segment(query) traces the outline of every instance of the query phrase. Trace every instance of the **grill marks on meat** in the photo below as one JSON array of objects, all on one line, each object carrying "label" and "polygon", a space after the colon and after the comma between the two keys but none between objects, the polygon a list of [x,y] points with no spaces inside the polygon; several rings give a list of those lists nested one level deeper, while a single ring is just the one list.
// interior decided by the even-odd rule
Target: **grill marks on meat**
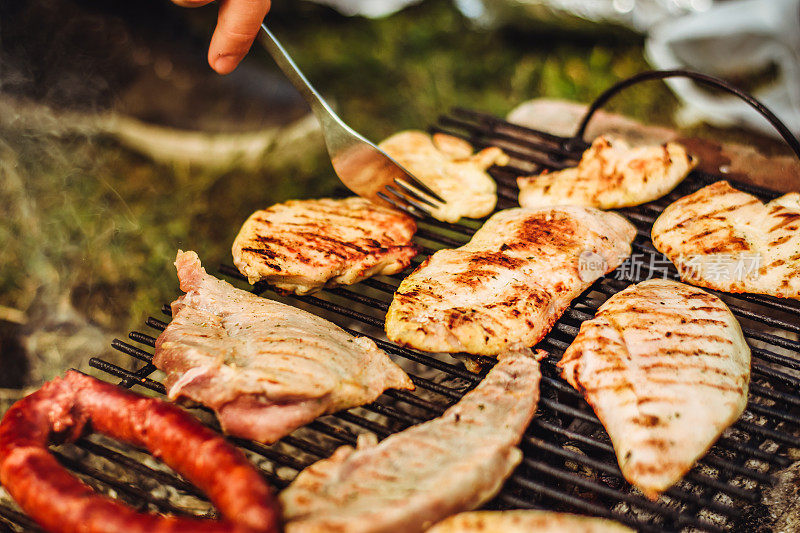
[{"label": "grill marks on meat", "polygon": [[736,421],[745,408],[750,374],[750,352],[735,317],[721,300],[697,288],[667,280],[650,280],[632,286],[613,296],[601,306],[593,319],[582,323],[580,332],[559,363],[563,378],[584,394],[611,437],[622,472],[626,479],[653,499],[683,477],[729,425]]},{"label": "grill marks on meat", "polygon": [[234,242],[232,251],[235,266],[253,283],[263,280],[280,290],[304,294],[315,291],[325,286],[349,285],[376,274],[393,274],[407,267],[418,251],[411,241],[417,227],[413,219],[401,212],[375,204],[363,198],[354,197],[345,199],[293,200],[253,213],[244,224]]},{"label": "grill marks on meat", "polygon": [[411,379],[366,337],[353,337],[332,323],[305,311],[237,289],[225,282],[206,274],[195,252],[179,252],[176,261],[181,289],[187,293],[172,303],[173,319],[157,340],[153,364],[167,374],[166,383],[170,399],[187,398],[207,406],[215,411],[224,431],[237,436],[270,443],[322,415],[374,401],[386,388],[414,389]]},{"label": "grill marks on meat", "polygon": [[512,510],[510,511],[483,511],[460,513],[441,522],[426,532],[429,533],[585,533],[634,533],[632,530],[613,521],[605,519],[546,511],[522,510]]},{"label": "grill marks on meat", "polygon": [[[438,251],[402,282],[394,296],[386,317],[386,333],[391,340],[423,350],[434,352],[464,352],[483,355],[496,355],[510,348],[532,346],[544,337],[572,300],[597,279],[620,265],[631,252],[630,244],[635,236],[635,228],[621,216],[585,207],[568,206],[554,208],[532,209],[519,208],[502,211],[492,216],[467,244],[458,249]],[[603,260],[597,269],[581,269],[581,255],[592,252]]]},{"label": "grill marks on meat", "polygon": [[379,146],[389,155],[446,201],[445,205],[432,210],[432,216],[442,221],[456,223],[461,217],[480,218],[490,214],[494,209],[497,201],[496,184],[486,171],[491,165],[506,165],[510,158],[499,148],[490,146],[473,155],[473,147],[465,141],[455,137],[439,133],[432,136],[420,131],[405,131],[396,134],[383,141]]},{"label": "grill marks on meat", "polygon": [[540,371],[537,360],[548,355],[542,350],[534,354],[529,350],[504,354],[482,382],[440,417],[390,436],[378,444],[372,439],[360,438],[357,449],[347,446],[339,448],[333,455],[306,468],[280,496],[283,507],[287,533],[341,533],[421,532],[434,523],[457,512],[475,508],[492,497],[521,460],[522,454],[516,446],[534,414],[538,403]]},{"label": "grill marks on meat", "polygon": [[757,293],[787,298],[800,298],[800,193],[790,193],[764,204],[756,197],[733,188],[727,181],[720,181],[699,190],[671,204],[653,224],[652,240],[656,248],[667,256],[676,266],[683,280],[701,286],[723,291]]},{"label": "grill marks on meat", "polygon": [[602,136],[597,138],[583,155],[578,166],[554,172],[547,172],[537,175],[519,177],[517,181],[520,189],[519,202],[522,207],[538,207],[562,205],[580,205],[608,209],[638,205],[658,199],[669,192],[688,175],[697,163],[680,144],[672,143],[655,146],[630,147],[625,141]]}]

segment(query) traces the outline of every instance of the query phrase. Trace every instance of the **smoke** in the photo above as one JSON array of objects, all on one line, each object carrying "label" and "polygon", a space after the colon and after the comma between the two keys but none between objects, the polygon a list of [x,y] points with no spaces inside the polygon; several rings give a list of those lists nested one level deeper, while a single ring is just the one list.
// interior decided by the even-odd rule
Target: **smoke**
[{"label": "smoke", "polygon": [[30,2],[6,2],[0,10],[0,91],[6,94],[46,103],[57,108],[98,109],[108,108],[113,101],[114,89],[129,81],[132,74],[130,62],[125,60],[124,48],[130,45],[127,33],[118,20],[105,18],[91,12],[81,10],[71,2],[65,0],[48,2],[34,0]]}]

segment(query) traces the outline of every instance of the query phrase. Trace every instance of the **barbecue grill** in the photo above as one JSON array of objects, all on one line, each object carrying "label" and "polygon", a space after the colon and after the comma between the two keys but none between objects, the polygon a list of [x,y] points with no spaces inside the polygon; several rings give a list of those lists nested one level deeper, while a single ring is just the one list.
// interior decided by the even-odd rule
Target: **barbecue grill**
[{"label": "barbecue grill", "polygon": [[[582,321],[591,318],[603,302],[632,283],[659,276],[678,279],[677,270],[649,242],[651,224],[668,204],[724,177],[695,171],[668,196],[641,206],[619,210],[638,228],[632,255],[620,268],[598,281],[574,301],[539,346],[551,354],[542,364],[541,399],[538,412],[520,443],[525,458],[488,508],[534,508],[585,513],[614,519],[641,531],[753,531],[768,511],[761,498],[774,482],[776,473],[790,466],[800,445],[800,311],[800,302],[763,296],[719,294],[740,321],[752,351],[752,380],[747,410],[684,479],[653,503],[623,480],[608,435],[580,394],[559,377],[555,364],[576,335]],[[389,390],[372,404],[321,418],[270,446],[233,438],[275,487],[284,488],[300,470],[331,454],[339,445],[355,444],[358,433],[373,432],[380,438],[437,416],[481,380],[482,375],[469,372],[454,359],[397,346],[383,337],[384,316],[398,283],[428,255],[439,249],[463,245],[483,222],[467,220],[455,225],[427,219],[420,220],[416,241],[423,250],[409,270],[393,276],[379,276],[345,288],[328,289],[308,297],[280,297],[263,285],[249,286],[235,268],[225,265],[219,271],[236,285],[317,312],[355,334],[367,335],[404,366],[417,387],[414,392]],[[169,513],[213,516],[214,511],[195,488],[143,452],[95,435],[53,450],[65,466],[99,490],[121,498],[135,507]],[[498,184],[498,209],[517,206],[516,176],[573,164],[586,144],[578,138],[564,138],[509,123],[489,115],[457,108],[430,130],[459,136],[479,147],[500,146],[513,158],[510,166],[489,169]],[[147,318],[148,332],[131,332],[130,341],[114,340],[112,346],[136,361],[133,372],[95,357],[89,365],[121,380],[120,385],[163,395],[165,390],[151,361],[155,338],[168,322],[169,306],[163,306],[164,318]],[[39,530],[31,520],[10,505],[0,504],[0,531]],[[768,201],[777,193],[734,181],[734,186]],[[593,111],[628,81],[602,95],[580,127],[581,134]],[[200,407],[195,412],[214,427],[217,422]],[[796,151],[800,154],[800,147],[788,131],[781,131]],[[494,360],[479,357],[477,361],[487,368]],[[639,79],[665,77],[644,73]]]}]

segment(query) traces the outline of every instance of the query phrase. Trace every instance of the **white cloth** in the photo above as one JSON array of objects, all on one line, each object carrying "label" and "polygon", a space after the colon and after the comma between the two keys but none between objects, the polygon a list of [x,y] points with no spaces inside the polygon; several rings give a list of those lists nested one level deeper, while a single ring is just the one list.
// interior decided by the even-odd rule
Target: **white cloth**
[{"label": "white cloth", "polygon": [[[652,28],[646,41],[646,54],[650,64],[659,69],[684,67],[720,77],[733,76],[740,77],[764,71],[773,63],[777,68],[777,77],[773,82],[754,91],[754,95],[780,118],[796,134],[800,134],[800,0],[737,0],[716,4],[708,11],[667,20]],[[721,126],[738,125],[749,127],[774,136],[779,135],[768,122],[745,102],[736,97],[710,94],[689,80],[675,78],[666,81],[684,105],[676,118],[685,125],[702,121]]]},{"label": "white cloth", "polygon": [[520,17],[528,17],[557,23],[560,21],[571,25],[576,19],[597,23],[611,23],[624,26],[640,33],[646,33],[649,28],[666,18],[709,9],[715,0],[453,0],[463,14],[481,26],[495,26],[509,22],[519,21]]}]

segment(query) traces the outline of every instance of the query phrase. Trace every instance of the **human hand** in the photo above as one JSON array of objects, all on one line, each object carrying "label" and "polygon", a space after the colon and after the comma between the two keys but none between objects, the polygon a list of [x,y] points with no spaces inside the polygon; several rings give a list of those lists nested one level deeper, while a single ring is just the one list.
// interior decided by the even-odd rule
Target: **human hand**
[{"label": "human hand", "polygon": [[[217,24],[209,46],[208,61],[211,67],[220,74],[227,74],[234,70],[247,53],[258,33],[261,24],[270,7],[270,0],[220,0]],[[175,4],[185,7],[199,7],[210,3],[214,0],[172,0]]]}]

